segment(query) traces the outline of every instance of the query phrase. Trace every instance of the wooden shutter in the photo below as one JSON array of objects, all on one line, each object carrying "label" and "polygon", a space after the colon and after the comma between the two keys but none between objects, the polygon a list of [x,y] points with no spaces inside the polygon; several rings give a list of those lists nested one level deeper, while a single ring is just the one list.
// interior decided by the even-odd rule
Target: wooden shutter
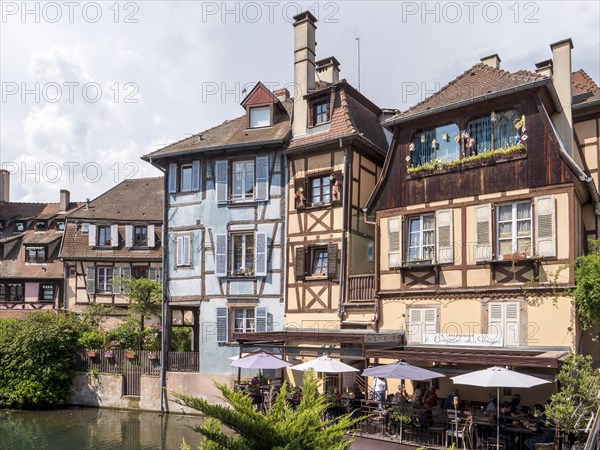
[{"label": "wooden shutter", "polygon": [[556,257],[557,253],[556,248],[556,227],[555,200],[553,196],[544,196],[535,198],[536,236],[536,241],[537,255],[547,257]]},{"label": "wooden shutter", "polygon": [[215,239],[216,250],[215,253],[215,275],[219,277],[227,277],[227,234],[216,234]]},{"label": "wooden shutter", "polygon": [[[331,201],[333,205],[342,205],[343,196],[344,192],[343,187],[344,186],[343,181],[343,173],[340,171],[338,171],[333,174],[335,178],[335,181],[333,181],[333,185],[330,187],[331,191]],[[334,195],[334,191],[338,192]]]},{"label": "wooden shutter", "polygon": [[422,326],[423,318],[422,309],[415,308],[413,309],[409,309],[408,339],[409,343],[418,343],[422,342]]},{"label": "wooden shutter", "polygon": [[111,243],[112,247],[118,247],[119,245],[119,238],[118,225],[114,224],[115,225],[111,225]]},{"label": "wooden shutter", "polygon": [[488,303],[488,334],[495,336],[501,336],[504,340],[503,313],[503,303]]},{"label": "wooden shutter", "polygon": [[328,259],[327,275],[329,279],[337,277],[338,273],[338,247],[336,243],[330,243],[327,245]]},{"label": "wooden shutter", "polygon": [[520,346],[520,307],[518,302],[512,302],[510,303],[504,303],[504,313],[505,317],[504,330],[504,346]]},{"label": "wooden shutter", "polygon": [[228,187],[227,188],[228,175],[227,170],[228,164],[227,160],[216,160],[215,163],[215,195],[216,203],[219,204],[227,203],[227,199]]},{"label": "wooden shutter", "polygon": [[158,275],[157,268],[155,267],[149,267],[148,274],[148,278],[152,281],[158,282]]},{"label": "wooden shutter", "polygon": [[94,224],[89,224],[88,231],[88,238],[89,246],[96,246],[97,242],[97,232],[96,225]]},{"label": "wooden shutter", "polygon": [[88,266],[87,269],[86,292],[89,294],[93,294],[95,293],[96,271],[95,266]]},{"label": "wooden shutter", "polygon": [[423,313],[422,315],[423,319],[422,328],[422,335],[421,333],[422,342],[425,342],[425,335],[429,333],[436,333],[437,329],[437,310],[434,308],[423,309]]},{"label": "wooden shutter", "polygon": [[439,263],[450,263],[454,262],[454,246],[453,223],[453,209],[447,209],[445,210],[440,210],[436,212],[436,239],[437,261]]},{"label": "wooden shutter", "polygon": [[153,225],[148,225],[147,228],[147,235],[148,245],[151,249],[155,247],[155,226]]},{"label": "wooden shutter", "polygon": [[491,260],[493,255],[492,246],[491,208],[491,204],[486,204],[475,207],[476,240],[475,249],[475,261],[486,261]]},{"label": "wooden shutter", "polygon": [[266,332],[271,330],[268,330],[268,317],[267,308],[263,307],[257,307],[256,310],[256,332]]},{"label": "wooden shutter", "polygon": [[401,247],[402,241],[401,231],[402,229],[400,216],[388,219],[388,264],[389,268],[401,267],[402,263],[402,251]]},{"label": "wooden shutter", "polygon": [[295,252],[295,272],[296,280],[303,280],[306,275],[306,261],[305,259],[306,255],[306,251],[305,247],[299,246],[301,247],[296,247]]},{"label": "wooden shutter", "polygon": [[129,267],[125,267],[127,268],[122,268],[123,294],[130,294],[131,292],[130,281],[131,283],[131,268]]},{"label": "wooden shutter", "polygon": [[131,225],[126,225],[125,228],[125,246],[129,248],[134,246],[133,245],[133,226]]},{"label": "wooden shutter", "polygon": [[176,256],[177,266],[185,266],[191,264],[191,236],[177,236],[177,252]]},{"label": "wooden shutter", "polygon": [[269,201],[269,155],[265,155],[263,156],[256,156],[256,163],[255,172],[256,180],[255,201]]},{"label": "wooden shutter", "polygon": [[[306,207],[308,200],[306,189],[306,178],[296,178],[294,185],[294,200],[296,209],[302,209]],[[306,199],[302,202],[302,198]]]},{"label": "wooden shutter", "polygon": [[263,232],[256,232],[255,253],[255,276],[267,277],[267,267],[268,245],[267,234]]},{"label": "wooden shutter", "polygon": [[179,266],[183,265],[183,236],[178,236],[176,242],[176,265]]},{"label": "wooden shutter", "polygon": [[169,193],[176,193],[177,191],[177,173],[178,169],[176,163],[171,163],[170,165],[169,163],[168,178],[168,185]]},{"label": "wooden shutter", "polygon": [[216,326],[217,330],[217,343],[224,343],[228,341],[228,308],[224,308],[216,308],[217,312],[217,322]]},{"label": "wooden shutter", "polygon": [[121,268],[117,267],[114,267],[112,273],[112,290],[113,294],[120,294],[122,289]]},{"label": "wooden shutter", "polygon": [[197,192],[201,190],[201,161],[195,159],[192,163],[192,191],[196,191]]}]

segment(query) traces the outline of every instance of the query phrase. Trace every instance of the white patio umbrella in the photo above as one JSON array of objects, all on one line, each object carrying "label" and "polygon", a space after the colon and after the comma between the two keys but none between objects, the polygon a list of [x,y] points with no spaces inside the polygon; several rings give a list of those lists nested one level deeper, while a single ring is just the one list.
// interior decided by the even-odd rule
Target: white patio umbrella
[{"label": "white patio umbrella", "polygon": [[238,359],[232,362],[230,366],[249,369],[277,369],[290,366],[293,364],[264,352],[260,352],[258,353],[253,353]]},{"label": "white patio umbrella", "polygon": [[298,365],[291,367],[292,370],[297,370],[304,371],[312,369],[316,372],[327,373],[333,373],[356,372],[360,370],[358,369],[324,355],[320,357]]},{"label": "white patio umbrella", "polygon": [[442,377],[445,377],[445,375],[435,372],[416,366],[414,366],[403,361],[399,361],[394,363],[368,368],[363,371],[362,375],[366,376],[386,378],[403,379],[417,381],[425,380]]},{"label": "white patio umbrella", "polygon": [[499,430],[499,412],[500,408],[499,401],[499,392],[500,388],[528,388],[547,383],[549,383],[549,381],[510,370],[503,367],[497,366],[457,376],[451,378],[455,384],[459,384],[492,388],[497,388],[497,403],[496,407],[497,415],[497,448],[499,448],[499,441],[500,437]]}]

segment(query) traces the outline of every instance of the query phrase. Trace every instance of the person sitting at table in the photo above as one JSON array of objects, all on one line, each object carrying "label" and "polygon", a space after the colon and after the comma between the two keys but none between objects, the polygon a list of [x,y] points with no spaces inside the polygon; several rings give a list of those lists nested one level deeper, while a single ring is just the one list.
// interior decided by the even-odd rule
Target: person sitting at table
[{"label": "person sitting at table", "polygon": [[411,400],[412,403],[415,404],[422,404],[423,398],[423,390],[420,388],[416,388],[413,393]]},{"label": "person sitting at table", "polygon": [[436,389],[434,386],[430,386],[425,394],[423,398],[423,405],[425,408],[429,408],[429,409],[434,407],[437,406],[438,402],[438,398],[436,394]]},{"label": "person sitting at table", "polygon": [[490,391],[489,396],[490,400],[487,405],[484,411],[484,413],[489,414],[494,413],[496,410],[498,402],[497,395],[496,391]]},{"label": "person sitting at table", "polygon": [[387,381],[385,378],[375,377],[373,383],[373,390],[375,395],[375,399],[379,404],[379,408],[383,408],[383,403],[385,400],[388,387],[387,386]]},{"label": "person sitting at table", "polygon": [[521,395],[517,393],[516,393],[511,400],[511,406],[512,412],[517,413],[518,413],[522,412]]},{"label": "person sitting at table", "polygon": [[525,445],[528,450],[534,450],[535,444],[542,443],[550,443],[553,441],[554,431],[547,423],[547,419],[544,406],[540,404],[535,404],[533,407],[533,414],[534,418],[532,421],[526,420],[523,424],[527,429],[537,434],[525,440]]},{"label": "person sitting at table", "polygon": [[394,404],[404,404],[408,402],[407,396],[406,389],[403,384],[398,386],[398,390],[394,395],[392,402]]},{"label": "person sitting at table", "polygon": [[454,407],[454,397],[459,397],[459,402],[460,400],[460,394],[459,389],[453,389],[449,394],[445,400],[442,406],[442,409],[446,409],[447,410],[452,409],[453,411]]}]

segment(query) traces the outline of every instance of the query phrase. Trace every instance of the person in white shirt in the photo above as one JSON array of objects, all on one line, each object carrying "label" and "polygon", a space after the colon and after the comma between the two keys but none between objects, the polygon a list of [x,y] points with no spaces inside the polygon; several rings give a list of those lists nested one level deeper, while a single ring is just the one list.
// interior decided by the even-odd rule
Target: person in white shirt
[{"label": "person in white shirt", "polygon": [[375,400],[379,402],[379,407],[382,408],[383,406],[383,401],[385,400],[387,393],[387,381],[385,378],[375,377],[373,383],[373,390],[375,394]]}]

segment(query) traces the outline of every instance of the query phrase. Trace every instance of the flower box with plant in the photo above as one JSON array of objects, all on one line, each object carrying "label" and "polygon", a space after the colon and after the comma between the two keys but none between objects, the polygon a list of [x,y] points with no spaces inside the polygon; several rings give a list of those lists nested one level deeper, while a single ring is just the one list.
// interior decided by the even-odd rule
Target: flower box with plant
[{"label": "flower box with plant", "polygon": [[82,347],[87,350],[88,357],[94,358],[98,356],[98,349],[102,348],[104,344],[104,337],[96,330],[92,330],[83,332],[81,336],[78,340],[78,344]]},{"label": "flower box with plant", "polygon": [[132,350],[126,350],[126,357],[129,359],[133,359],[137,358],[137,354],[136,351]]}]

